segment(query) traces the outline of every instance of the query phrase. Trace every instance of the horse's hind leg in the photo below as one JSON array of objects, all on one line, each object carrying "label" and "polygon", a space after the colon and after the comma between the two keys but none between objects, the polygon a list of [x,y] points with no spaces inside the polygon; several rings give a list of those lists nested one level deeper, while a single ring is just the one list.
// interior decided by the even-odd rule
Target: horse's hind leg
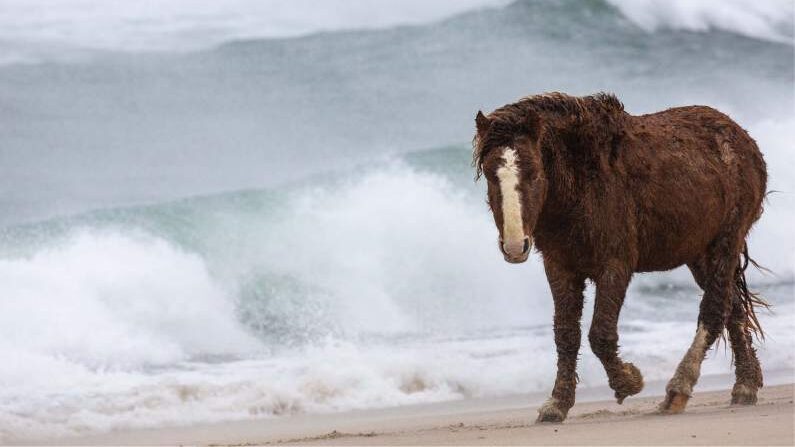
[{"label": "horse's hind leg", "polygon": [[736,380],[732,392],[732,404],[751,405],[757,403],[757,391],[763,384],[761,367],[752,344],[752,340],[750,330],[747,325],[748,321],[745,308],[742,303],[736,289],[732,299],[732,309],[728,324],[728,332],[734,356]]},{"label": "horse's hind leg", "polygon": [[721,334],[730,308],[730,302],[733,291],[735,267],[738,259],[736,246],[723,243],[715,245],[710,255],[697,264],[690,266],[705,293],[701,302],[696,335],[690,347],[678,366],[674,375],[668,383],[666,389],[666,397],[660,407],[661,412],[678,413],[684,410],[700,375],[700,368],[707,351]]},{"label": "horse's hind leg", "polygon": [[[742,404],[751,405],[756,403],[757,399],[756,395],[758,389],[763,383],[761,367],[752,344],[752,340],[750,330],[747,324],[748,318],[738,290],[734,289],[731,298],[731,309],[727,329],[734,356],[736,378],[732,393],[732,404]],[[688,265],[694,278],[702,290],[706,290],[707,275],[703,261]]]}]

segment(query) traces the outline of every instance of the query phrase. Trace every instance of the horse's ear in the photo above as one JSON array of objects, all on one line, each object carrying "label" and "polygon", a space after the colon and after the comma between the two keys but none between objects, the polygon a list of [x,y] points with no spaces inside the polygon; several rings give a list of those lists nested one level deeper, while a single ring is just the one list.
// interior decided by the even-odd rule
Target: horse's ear
[{"label": "horse's ear", "polygon": [[475,119],[477,131],[478,135],[483,135],[489,128],[491,124],[490,120],[481,112],[483,111],[478,111]]}]

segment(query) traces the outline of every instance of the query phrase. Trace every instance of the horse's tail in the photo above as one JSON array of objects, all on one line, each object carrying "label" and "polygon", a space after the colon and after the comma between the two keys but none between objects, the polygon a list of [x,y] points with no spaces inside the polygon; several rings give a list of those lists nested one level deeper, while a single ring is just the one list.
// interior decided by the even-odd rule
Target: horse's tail
[{"label": "horse's tail", "polygon": [[766,301],[758,294],[749,290],[748,287],[745,272],[749,264],[753,265],[758,269],[765,271],[770,271],[761,266],[749,256],[748,251],[747,244],[744,244],[743,248],[735,274],[735,286],[736,290],[735,299],[738,299],[745,311],[745,324],[748,329],[757,336],[758,339],[764,340],[765,335],[763,330],[756,315],[755,309],[761,307],[766,309],[770,309],[770,304]]}]

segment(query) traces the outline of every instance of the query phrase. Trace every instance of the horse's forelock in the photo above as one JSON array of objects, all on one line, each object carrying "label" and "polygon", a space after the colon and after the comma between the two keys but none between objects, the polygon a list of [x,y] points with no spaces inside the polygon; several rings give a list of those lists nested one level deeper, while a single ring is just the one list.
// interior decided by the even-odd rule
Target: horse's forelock
[{"label": "horse's forelock", "polygon": [[522,131],[521,123],[515,117],[508,119],[500,114],[499,109],[488,116],[492,121],[487,131],[482,135],[476,134],[473,140],[473,155],[472,164],[476,171],[476,179],[480,178],[482,174],[482,168],[483,162],[487,154],[492,150],[500,147],[509,146],[512,144],[516,136],[521,135]]}]

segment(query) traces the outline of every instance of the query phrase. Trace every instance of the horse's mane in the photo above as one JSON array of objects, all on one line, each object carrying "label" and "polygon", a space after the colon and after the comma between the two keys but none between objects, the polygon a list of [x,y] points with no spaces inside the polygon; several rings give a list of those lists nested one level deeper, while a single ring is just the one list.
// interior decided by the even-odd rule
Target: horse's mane
[{"label": "horse's mane", "polygon": [[473,155],[472,164],[476,171],[476,179],[482,174],[482,161],[489,149],[510,144],[517,135],[536,135],[540,133],[539,126],[544,126],[551,121],[564,122],[568,125],[575,125],[595,142],[604,140],[606,135],[615,132],[619,117],[624,114],[624,106],[613,94],[602,92],[583,97],[576,97],[557,92],[552,92],[525,97],[514,103],[498,108],[488,115],[490,125],[484,136],[476,134],[473,140]]}]

